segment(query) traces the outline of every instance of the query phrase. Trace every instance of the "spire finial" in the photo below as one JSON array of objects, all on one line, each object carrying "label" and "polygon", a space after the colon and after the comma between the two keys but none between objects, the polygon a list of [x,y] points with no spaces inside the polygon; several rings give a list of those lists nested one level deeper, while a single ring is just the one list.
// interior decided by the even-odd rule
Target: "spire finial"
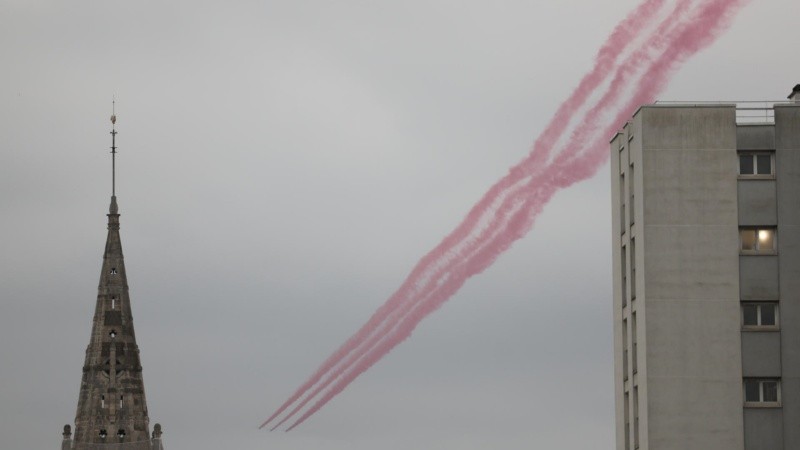
[{"label": "spire finial", "polygon": [[115,130],[116,117],[115,112],[115,99],[112,95],[112,114],[110,119],[112,124],[112,130],[110,133],[112,136],[112,144],[111,148],[112,160],[112,196],[110,210],[110,214],[117,214],[118,210],[116,202],[115,189],[115,158],[116,152],[115,137],[117,133]]}]

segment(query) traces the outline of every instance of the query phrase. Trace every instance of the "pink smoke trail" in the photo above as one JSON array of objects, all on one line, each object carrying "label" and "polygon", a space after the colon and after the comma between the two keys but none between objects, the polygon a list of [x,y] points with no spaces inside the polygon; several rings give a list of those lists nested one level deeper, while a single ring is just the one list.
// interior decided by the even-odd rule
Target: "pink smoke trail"
[{"label": "pink smoke trail", "polygon": [[[284,418],[270,429],[273,430],[279,427],[295,414],[329,385],[343,374],[346,369],[363,356],[378,342],[383,338],[383,334],[375,332],[366,340],[354,345],[344,362],[329,368],[327,378],[318,384],[316,388],[305,396]],[[520,188],[507,180],[524,177],[514,175],[520,172],[513,172],[501,180],[496,186],[504,183],[511,186],[506,188],[504,193],[506,197],[481,234],[471,239],[467,248],[463,249],[457,256],[462,259],[472,257],[471,253],[475,251],[475,247],[482,246],[488,239],[485,233],[502,232],[504,227],[499,225],[500,218],[510,214],[506,209],[519,203],[517,199]],[[622,64],[630,67],[631,60],[637,55],[650,54],[646,50],[652,47],[661,48],[665,43],[662,37],[670,28],[674,28],[677,20],[681,18],[691,0],[682,0],[675,7],[668,17],[666,17],[655,31],[652,38]],[[398,314],[405,315],[415,304],[406,302],[383,318],[383,325],[392,320]],[[551,141],[547,142],[541,138],[537,140],[540,159],[543,153],[549,153],[553,147],[552,140],[558,137],[550,135]],[[417,301],[423,300],[433,287],[433,282],[425,282],[425,289],[417,294]],[[443,272],[447,272],[450,266],[438,268],[430,278],[434,279],[441,278]],[[585,128],[594,121],[588,119],[583,122]],[[517,166],[520,166],[528,161],[529,157]],[[545,164],[537,164],[536,168],[541,168]],[[606,100],[613,96],[605,95]],[[560,128],[567,127],[564,122]],[[582,144],[574,148],[583,148]],[[600,50],[602,54],[608,51]],[[631,36],[623,36],[627,39]],[[611,60],[611,65],[615,61]],[[569,100],[577,100],[573,98]]]},{"label": "pink smoke trail", "polygon": [[481,212],[488,210],[497,197],[527,173],[537,170],[547,158],[553,143],[560,137],[576,110],[580,108],[589,96],[606,77],[612,69],[617,58],[641,31],[646,28],[663,5],[665,0],[646,0],[619,23],[597,54],[593,70],[583,78],[570,97],[563,103],[535,143],[532,151],[528,158],[510,170],[510,177],[505,177],[495,184],[472,209],[465,220],[447,237],[418,263],[398,290],[384,305],[377,310],[369,321],[352,337],[324,362],[308,380],[259,427],[263,427],[273,420],[315,384],[345,356],[368,337],[385,320],[385,316],[413,295],[409,291],[413,290],[414,285],[430,266],[443,258],[449,249],[466,239],[481,217]]},{"label": "pink smoke trail", "polygon": [[[421,320],[440,306],[463,285],[467,278],[484,270],[506,249],[529,231],[535,218],[553,194],[559,189],[569,186],[594,174],[608,156],[605,141],[599,140],[578,158],[558,158],[547,171],[555,174],[535,178],[548,178],[549,180],[531,180],[528,186],[534,189],[534,194],[526,200],[527,206],[518,209],[505,232],[497,234],[497,242],[485,248],[484,254],[456,265],[445,283],[439,286],[434,296],[403,318],[393,331],[393,335],[381,342],[342,379],[290,427],[289,431],[303,422],[343,389],[354,379],[394,347],[407,338]],[[729,25],[735,13],[747,0],[731,1],[716,0],[703,7],[697,16],[678,37],[675,44],[653,63],[645,73],[634,95],[606,131],[608,136],[616,129],[615,125],[631,115],[639,104],[649,102],[665,85],[669,77],[681,63],[696,52],[712,43],[719,33]]]}]

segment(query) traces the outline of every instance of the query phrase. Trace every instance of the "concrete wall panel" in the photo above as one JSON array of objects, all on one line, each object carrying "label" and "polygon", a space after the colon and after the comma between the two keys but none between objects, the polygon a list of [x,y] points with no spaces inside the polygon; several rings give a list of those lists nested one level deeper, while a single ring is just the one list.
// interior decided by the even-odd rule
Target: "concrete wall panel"
[{"label": "concrete wall panel", "polygon": [[740,150],[771,150],[775,149],[775,129],[774,125],[746,125],[737,127],[737,148]]},{"label": "concrete wall panel", "polygon": [[741,336],[742,344],[742,373],[743,377],[781,377],[781,337],[779,332],[767,331],[743,331]]},{"label": "concrete wall panel", "polygon": [[800,104],[793,106],[775,106],[776,126],[776,176],[778,196],[779,239],[781,299],[780,304],[782,345],[782,376],[781,383],[784,427],[783,428],[785,449],[800,449],[800,205],[800,130]]},{"label": "concrete wall panel", "polygon": [[[781,330],[784,342],[790,342],[796,345],[785,345],[783,349],[785,362],[784,367],[786,374],[800,377],[800,226],[784,226],[782,220],[779,229],[780,285],[781,292],[780,309],[780,316],[782,325]],[[793,208],[800,209],[796,199],[790,199],[785,202],[791,204]]]},{"label": "concrete wall panel", "polygon": [[776,182],[777,194],[779,205],[779,216],[781,225],[800,225],[800,208],[797,207],[798,202],[800,183],[800,150],[782,149],[776,150]]},{"label": "concrete wall panel", "polygon": [[793,149],[800,150],[800,103],[793,105],[775,105],[774,111],[775,111],[776,148]]},{"label": "concrete wall panel", "polygon": [[646,354],[648,397],[649,405],[655,405],[648,410],[649,448],[656,450],[717,449],[722,450],[742,448],[742,390],[738,299],[734,296],[728,299],[711,301],[707,300],[667,299],[655,301],[648,298],[646,322],[647,343]]},{"label": "concrete wall panel", "polygon": [[[648,378],[670,378],[683,379],[702,378],[725,379],[735,382],[729,387],[736,392],[741,389],[740,330],[740,311],[738,298],[732,297],[728,299],[709,300],[675,299],[648,300],[646,320],[647,348],[645,352]],[[675,395],[685,395],[676,391]],[[697,401],[704,401],[698,397]]]},{"label": "concrete wall panel", "polygon": [[742,381],[739,377],[732,379],[699,378],[683,379],[679,378],[659,379],[651,379],[649,389],[649,400],[651,405],[658,405],[647,409],[650,420],[648,445],[650,450],[738,450],[743,448],[742,417]]},{"label": "concrete wall panel", "polygon": [[[612,188],[611,203],[613,214],[611,238],[616,251],[612,252],[612,260],[614,277],[612,282],[613,290],[613,315],[614,345],[615,349],[622,349],[622,300],[621,271],[622,265],[620,247],[621,224],[619,219],[621,206],[619,193],[620,189],[619,183],[620,165],[620,149],[621,140],[619,134],[612,141],[610,145],[611,176]],[[623,367],[622,355],[620,351],[615,351],[614,356],[615,419],[616,450],[624,450],[624,402]]]},{"label": "concrete wall panel", "polygon": [[739,287],[736,277],[730,275],[738,272],[738,227],[734,223],[722,226],[645,226],[645,255],[644,280],[647,300],[671,298],[702,299],[739,299]]},{"label": "concrete wall panel", "polygon": [[[786,450],[797,449],[800,442],[800,377],[795,376],[787,377],[785,374],[781,381],[781,391],[784,427],[783,427],[785,447]],[[798,346],[795,343],[794,347]]]},{"label": "concrete wall panel", "polygon": [[775,180],[739,180],[738,185],[738,205],[739,225],[744,226],[777,225],[777,211],[776,184]]},{"label": "concrete wall panel", "polygon": [[780,450],[784,449],[783,442],[783,425],[782,410],[779,408],[745,408],[744,415],[745,450]]},{"label": "concrete wall panel", "polygon": [[639,113],[642,118],[642,146],[645,151],[652,149],[723,149],[736,148],[735,106],[713,105],[715,106],[700,106],[692,108],[668,106],[647,106],[641,108]]},{"label": "concrete wall panel", "polygon": [[724,150],[664,150],[643,152],[644,188],[644,205],[647,224],[735,224],[737,219],[736,181],[737,175],[735,164],[736,155],[732,148]]},{"label": "concrete wall panel", "polygon": [[739,262],[739,278],[740,298],[743,300],[779,300],[778,256],[772,255],[741,255]]}]

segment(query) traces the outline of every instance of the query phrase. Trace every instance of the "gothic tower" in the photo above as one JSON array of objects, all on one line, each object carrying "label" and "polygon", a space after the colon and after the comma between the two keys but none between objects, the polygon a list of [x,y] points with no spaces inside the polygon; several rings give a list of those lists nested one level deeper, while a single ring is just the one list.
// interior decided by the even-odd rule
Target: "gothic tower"
[{"label": "gothic tower", "polygon": [[162,450],[160,425],[156,424],[151,436],[149,429],[149,420],[138,348],[135,337],[128,286],[119,231],[120,225],[115,189],[115,115],[112,115],[112,194],[108,217],[108,233],[105,247],[90,341],[86,351],[75,423],[75,434],[73,439],[69,425],[64,426],[62,450],[85,450],[109,448],[131,450]]}]

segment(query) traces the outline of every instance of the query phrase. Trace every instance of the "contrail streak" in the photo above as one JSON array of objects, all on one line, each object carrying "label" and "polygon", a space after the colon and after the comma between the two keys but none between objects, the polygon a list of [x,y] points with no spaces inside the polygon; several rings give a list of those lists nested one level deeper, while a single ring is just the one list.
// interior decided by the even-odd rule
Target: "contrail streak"
[{"label": "contrail streak", "polygon": [[584,104],[591,93],[607,78],[617,59],[629,46],[637,35],[650,24],[666,0],[646,0],[636,8],[622,21],[617,25],[596,56],[593,70],[584,77],[568,99],[559,108],[543,132],[535,143],[530,156],[510,170],[510,174],[517,176],[503,178],[491,188],[473,208],[462,223],[436,247],[421,259],[395,294],[382,306],[378,309],[364,326],[323,363],[305,383],[260,426],[264,427],[295,402],[358,345],[365,341],[381,324],[389,313],[411,298],[415,284],[430,267],[446,257],[446,252],[460,242],[463,242],[477,225],[482,213],[487,211],[498,196],[516,182],[526,173],[541,167],[547,158],[553,143],[562,134],[574,112]]},{"label": "contrail streak", "polygon": [[[272,420],[323,378],[326,378],[275,427],[279,426],[335,381],[331,389],[286,430],[291,430],[309,417],[395,346],[407,338],[422,319],[438,308],[458,290],[468,278],[486,269],[498,256],[529,231],[535,219],[555,192],[593,175],[608,156],[606,138],[616,130],[616,126],[630,116],[638,105],[650,102],[678,66],[690,56],[711,43],[720,31],[728,25],[735,12],[746,0],[711,1],[700,7],[692,9],[691,0],[681,0],[648,41],[619,66],[607,91],[571,135],[564,150],[549,164],[540,164],[531,169],[522,166],[528,161],[544,162],[552,147],[551,143],[566,127],[548,127],[538,140],[530,156],[514,168],[489,191],[465,220],[474,222],[466,230],[473,230],[485,210],[500,200],[500,205],[493,209],[490,224],[470,239],[469,232],[456,239],[457,243],[466,240],[466,247],[453,254],[452,240],[464,223],[421,261],[398,292],[374,315],[372,319],[320,368],[298,392],[267,421]],[[634,93],[602,131],[598,129],[603,113],[611,108],[631,83],[635,86]],[[435,264],[435,273],[426,277],[421,290],[415,273],[428,258],[446,259],[444,264]],[[630,75],[643,66],[640,78],[631,82]],[[389,308],[389,303],[396,298],[402,299]],[[553,136],[546,133],[551,130],[558,130]],[[570,110],[562,105],[558,112]],[[402,293],[406,285],[414,288]],[[375,333],[377,325],[381,326],[380,333]],[[541,139],[547,135],[551,142]]]}]

